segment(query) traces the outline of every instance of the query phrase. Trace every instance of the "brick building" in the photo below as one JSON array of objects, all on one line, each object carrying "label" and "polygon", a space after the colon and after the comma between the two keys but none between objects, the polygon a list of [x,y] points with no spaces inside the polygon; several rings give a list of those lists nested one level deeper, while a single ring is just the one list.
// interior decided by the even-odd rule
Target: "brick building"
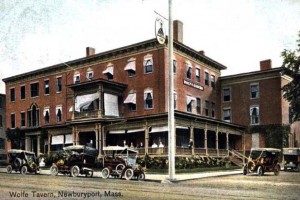
[{"label": "brick building", "polygon": [[5,134],[6,127],[5,118],[6,120],[5,109],[5,96],[4,94],[0,94],[0,160],[5,160],[6,158],[6,132]]},{"label": "brick building", "polygon": [[[142,42],[96,54],[94,48],[87,47],[85,57],[7,78],[3,80],[6,84],[7,117],[6,122],[9,129],[20,129],[24,137],[24,149],[44,153],[55,151],[72,144],[86,144],[98,148],[101,156],[101,147],[109,145],[127,145],[137,147],[140,153],[167,155],[168,133],[167,125],[168,112],[168,73],[169,69],[167,44],[159,44],[155,38]],[[177,154],[227,155],[229,149],[243,150],[243,138],[245,127],[243,126],[221,120],[220,79],[221,70],[227,69],[225,66],[206,56],[203,51],[198,52],[183,44],[182,38],[183,30],[181,21],[175,21],[174,32],[174,60],[173,65],[175,88],[174,86]],[[191,140],[193,142],[192,149],[187,148]]]},{"label": "brick building", "polygon": [[[229,122],[239,124],[245,126],[257,125],[286,124],[290,124],[289,111],[289,104],[283,97],[283,91],[280,89],[291,80],[290,77],[284,76],[282,74],[282,68],[272,68],[272,64],[271,60],[265,60],[260,62],[260,71],[257,71],[246,73],[221,77],[221,85],[222,99],[221,108],[222,114],[221,118]],[[259,133],[255,133],[253,134],[247,134],[245,140],[245,148],[249,149],[252,147],[265,147],[265,140],[263,134]]]}]

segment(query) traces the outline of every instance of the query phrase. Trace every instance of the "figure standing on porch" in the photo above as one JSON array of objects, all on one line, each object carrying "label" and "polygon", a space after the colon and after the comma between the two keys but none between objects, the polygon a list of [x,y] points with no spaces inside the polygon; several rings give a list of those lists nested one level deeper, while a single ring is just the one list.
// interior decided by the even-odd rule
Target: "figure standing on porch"
[{"label": "figure standing on porch", "polygon": [[143,143],[141,141],[139,147],[140,148],[142,148],[143,147]]},{"label": "figure standing on porch", "polygon": [[164,146],[160,140],[159,147],[161,148],[165,147]]},{"label": "figure standing on porch", "polygon": [[126,145],[126,140],[123,141],[124,147],[128,147],[127,143]]},{"label": "figure standing on porch", "polygon": [[130,148],[134,148],[133,142],[131,142],[130,147]]}]

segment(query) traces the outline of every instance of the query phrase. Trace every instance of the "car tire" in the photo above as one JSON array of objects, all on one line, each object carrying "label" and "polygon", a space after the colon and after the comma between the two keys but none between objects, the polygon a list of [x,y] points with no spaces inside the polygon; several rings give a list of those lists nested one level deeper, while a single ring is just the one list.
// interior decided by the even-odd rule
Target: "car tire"
[{"label": "car tire", "polygon": [[127,170],[126,168],[125,175],[125,179],[128,180],[129,180],[133,177],[134,173],[134,172],[132,168],[128,168]]},{"label": "car tire", "polygon": [[13,170],[12,165],[9,165],[6,167],[7,171],[8,174],[12,173]]},{"label": "car tire", "polygon": [[14,162],[15,167],[17,168],[21,167],[22,161],[20,158],[16,158]]},{"label": "car tire", "polygon": [[274,168],[274,175],[277,176],[279,175],[280,171],[280,166],[278,165],[277,164]]},{"label": "car tire", "polygon": [[262,166],[258,166],[257,171],[258,176],[262,176],[264,173],[263,174],[263,170]]},{"label": "car tire", "polygon": [[101,173],[102,174],[102,178],[106,179],[109,178],[110,174],[110,170],[108,168],[104,168]]},{"label": "car tire", "polygon": [[20,172],[22,175],[26,175],[27,171],[27,166],[23,165],[25,166],[22,166]]},{"label": "car tire", "polygon": [[138,180],[143,181],[145,180],[145,173],[144,172],[140,172],[138,176],[137,177]]},{"label": "car tire", "polygon": [[71,169],[71,175],[72,177],[76,177],[79,176],[80,172],[80,170],[78,166],[76,165],[74,166],[72,166]]},{"label": "car tire", "polygon": [[121,175],[125,167],[125,165],[123,164],[118,164],[116,167],[116,171],[118,175]]},{"label": "car tire", "polygon": [[57,166],[51,166],[50,169],[50,174],[53,176],[57,176],[58,174],[58,170]]}]

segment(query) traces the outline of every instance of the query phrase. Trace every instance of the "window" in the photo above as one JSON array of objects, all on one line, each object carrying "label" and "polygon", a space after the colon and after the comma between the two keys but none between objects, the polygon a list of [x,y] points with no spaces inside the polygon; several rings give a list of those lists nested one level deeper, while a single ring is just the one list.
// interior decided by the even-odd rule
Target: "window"
[{"label": "window", "polygon": [[253,99],[259,98],[259,85],[257,84],[251,84],[250,87],[250,98]]},{"label": "window", "polygon": [[24,85],[20,87],[20,91],[21,97],[20,95],[21,100],[24,100],[26,96],[25,85]]},{"label": "window", "polygon": [[56,109],[56,122],[61,122],[62,120],[62,108],[59,106],[57,106]]},{"label": "window", "polygon": [[190,62],[187,62],[186,65],[186,77],[187,79],[191,79],[192,70],[192,66]]},{"label": "window", "polygon": [[198,68],[196,68],[196,81],[199,82],[200,82],[200,69]]},{"label": "window", "polygon": [[26,125],[25,112],[21,112],[21,127],[25,127]]},{"label": "window", "polygon": [[227,122],[231,122],[231,109],[227,108],[225,109],[223,109],[223,120]]},{"label": "window", "polygon": [[209,86],[209,73],[207,72],[205,72],[205,85]]},{"label": "window", "polygon": [[152,89],[146,89],[144,92],[145,110],[146,109],[152,109],[153,107],[153,94]]},{"label": "window", "polygon": [[10,100],[11,102],[15,102],[15,88],[10,88]]},{"label": "window", "polygon": [[44,92],[46,95],[51,93],[50,92],[49,80],[45,80],[44,83],[44,88],[45,86],[44,91]]},{"label": "window", "polygon": [[44,108],[44,113],[43,111],[44,119],[45,124],[48,124],[50,121],[49,108]]},{"label": "window", "polygon": [[259,124],[259,106],[251,106],[250,109],[250,124],[253,125]]},{"label": "window", "polygon": [[56,80],[56,92],[61,92],[62,90],[62,77],[57,77]]},{"label": "window", "polygon": [[112,64],[110,62],[107,67],[102,73],[106,75],[108,80],[113,80],[114,76],[114,68]]},{"label": "window", "polygon": [[124,104],[128,104],[128,109],[131,111],[136,111],[136,93],[134,92],[130,93],[129,93],[127,97],[124,101]]},{"label": "window", "polygon": [[30,109],[27,111],[28,123],[28,127],[38,127],[39,125],[39,109],[36,105],[32,105]]},{"label": "window", "polygon": [[173,60],[173,73],[176,73],[177,67],[177,61],[175,60]]},{"label": "window", "polygon": [[215,104],[213,101],[211,104],[211,117],[215,118]]},{"label": "window", "polygon": [[80,73],[78,72],[74,74],[73,79],[74,84],[76,84],[80,83]]},{"label": "window", "polygon": [[32,83],[31,85],[30,83],[31,97],[33,98],[34,97],[38,97],[39,95],[39,83]]},{"label": "window", "polygon": [[196,98],[196,105],[197,103],[196,108],[197,114],[201,114],[201,99],[200,98]]},{"label": "window", "polygon": [[205,116],[209,116],[209,101],[205,101]]},{"label": "window", "polygon": [[215,75],[211,75],[211,87],[214,88],[216,87],[215,80]]},{"label": "window", "polygon": [[151,54],[147,54],[144,58],[144,63],[143,61],[144,67],[144,73],[152,73],[153,71],[153,59]]},{"label": "window", "polygon": [[135,58],[130,58],[132,59],[129,59],[127,64],[124,69],[126,72],[127,70],[128,77],[131,77],[136,75],[136,63]]},{"label": "window", "polygon": [[223,89],[223,100],[224,102],[228,102],[231,101],[231,92],[230,88],[227,88]]},{"label": "window", "polygon": [[87,80],[93,80],[93,75],[94,75],[93,71],[88,71],[87,74]]},{"label": "window", "polygon": [[193,101],[197,100],[196,99],[195,97],[190,96],[186,96],[186,100],[187,112],[192,112],[193,110]]},{"label": "window", "polygon": [[16,128],[15,119],[15,114],[11,114],[11,128]]}]

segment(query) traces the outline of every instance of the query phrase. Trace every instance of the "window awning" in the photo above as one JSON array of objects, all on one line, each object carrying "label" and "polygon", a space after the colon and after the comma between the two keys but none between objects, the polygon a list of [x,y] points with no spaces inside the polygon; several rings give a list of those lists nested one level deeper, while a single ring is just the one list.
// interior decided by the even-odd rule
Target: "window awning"
[{"label": "window awning", "polygon": [[56,136],[52,136],[52,140],[51,144],[53,145],[62,144],[64,143],[64,135],[54,135]]},{"label": "window awning", "polygon": [[125,104],[130,103],[136,104],[136,93],[130,93],[124,101]]},{"label": "window awning", "polygon": [[125,130],[111,130],[110,129],[109,134],[125,134]]},{"label": "window awning", "polygon": [[111,73],[109,74],[113,75],[113,66],[111,66],[107,67],[102,73],[104,74]]},{"label": "window awning", "polygon": [[84,106],[88,106],[87,107],[95,100],[99,98],[99,97],[98,93],[92,93],[94,94],[89,94],[85,95],[77,96],[75,102],[76,100],[75,105],[75,111],[80,112],[80,109],[84,107]]},{"label": "window awning", "polygon": [[196,101],[196,98],[191,96],[186,96],[187,105],[191,103],[191,101]]},{"label": "window awning", "polygon": [[152,127],[150,133],[165,132],[169,131],[168,130],[168,126],[159,126],[157,127]]},{"label": "window awning", "polygon": [[48,116],[49,114],[49,108],[45,108],[43,112],[43,116],[45,117],[48,111]]},{"label": "window awning", "polygon": [[131,70],[136,71],[136,64],[135,60],[133,61],[128,62],[124,69],[125,70]]},{"label": "window awning", "polygon": [[62,112],[62,107],[56,107],[56,115],[60,112]]},{"label": "window awning", "polygon": [[144,132],[145,131],[144,128],[139,128],[141,129],[131,129],[127,130],[127,133],[131,133],[140,132]]},{"label": "window awning", "polygon": [[153,59],[151,54],[147,54],[146,56],[144,56],[143,66],[144,65],[145,67],[148,61],[148,65],[153,65]]},{"label": "window awning", "polygon": [[144,92],[144,100],[146,100],[149,93],[151,96],[152,97],[153,97],[153,93],[152,89],[148,88],[149,89],[145,89]]},{"label": "window awning", "polygon": [[73,143],[73,138],[72,134],[66,134],[65,137],[65,144],[69,144]]}]

